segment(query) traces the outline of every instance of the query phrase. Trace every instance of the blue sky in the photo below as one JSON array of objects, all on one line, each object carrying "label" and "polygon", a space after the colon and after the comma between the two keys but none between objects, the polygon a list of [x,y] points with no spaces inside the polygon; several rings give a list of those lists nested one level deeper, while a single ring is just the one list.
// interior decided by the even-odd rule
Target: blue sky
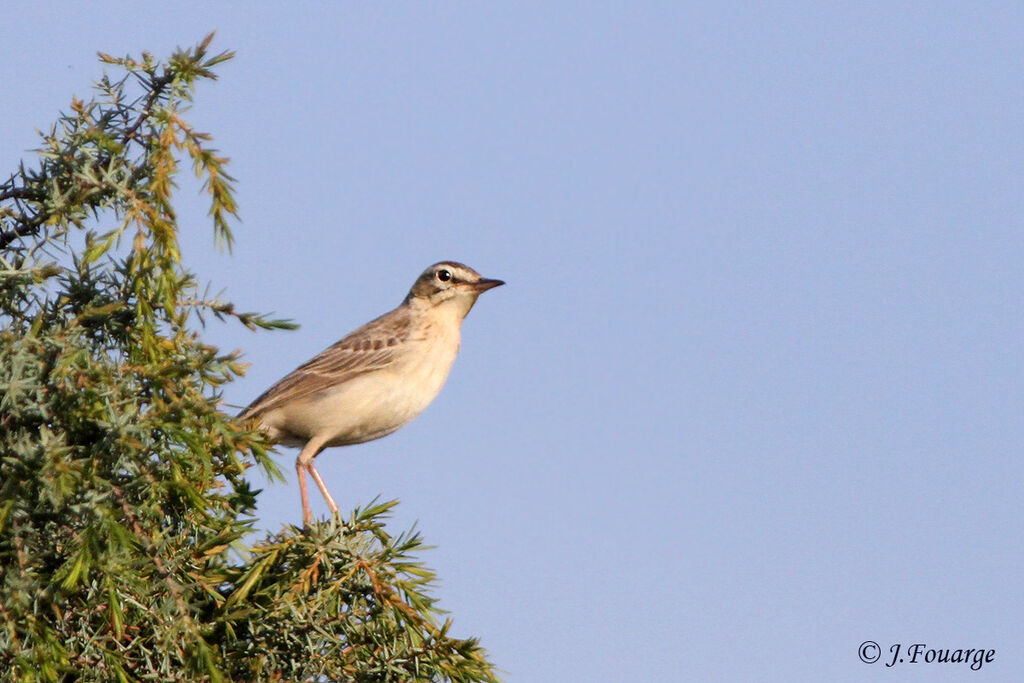
[{"label": "blue sky", "polygon": [[[836,680],[1012,680],[1024,678],[1021,503],[1024,396],[1024,93],[1024,7],[1018,3],[390,3],[384,4],[100,3],[69,9],[57,3],[25,3],[7,11],[0,72],[6,95],[0,118],[0,163],[11,170],[55,116],[101,72],[94,52],[167,54],[218,29],[214,47],[239,53],[199,94],[191,118],[232,161],[242,213],[234,255],[216,254],[203,205],[184,181],[181,209],[186,259],[244,310],[275,311],[302,324],[300,331],[254,334],[234,326],[212,326],[207,337],[224,348],[242,348],[252,370],[226,392],[226,401],[243,406],[280,376],[362,323],[398,304],[421,269],[441,259],[457,259],[509,284],[484,296],[464,325],[462,353],[443,392],[421,417],[386,440],[322,453],[317,464],[342,508],[399,497],[394,529],[416,523],[435,548],[424,556],[443,578],[437,590],[460,635],[478,635],[510,681]],[[954,664],[864,664],[856,652],[867,639],[890,645],[995,649],[995,658],[978,672]],[[301,519],[290,450],[280,460],[291,481],[268,486],[261,498],[262,524],[272,531]]]}]

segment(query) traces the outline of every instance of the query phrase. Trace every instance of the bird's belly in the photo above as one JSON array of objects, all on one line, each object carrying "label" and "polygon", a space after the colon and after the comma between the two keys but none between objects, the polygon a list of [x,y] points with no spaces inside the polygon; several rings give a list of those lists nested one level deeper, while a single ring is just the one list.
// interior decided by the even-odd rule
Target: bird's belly
[{"label": "bird's belly", "polygon": [[299,404],[283,407],[280,423],[288,425],[288,431],[303,441],[317,435],[330,435],[324,446],[340,446],[365,442],[388,435],[406,424],[422,412],[438,394],[448,376],[455,354],[434,354],[420,355],[404,365],[359,376]]}]

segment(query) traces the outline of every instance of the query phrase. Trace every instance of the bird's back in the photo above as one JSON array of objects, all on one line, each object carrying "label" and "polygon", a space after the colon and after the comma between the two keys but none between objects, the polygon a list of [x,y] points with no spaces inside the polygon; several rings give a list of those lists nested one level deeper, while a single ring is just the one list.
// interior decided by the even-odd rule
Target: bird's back
[{"label": "bird's back", "polygon": [[239,416],[244,419],[257,417],[285,403],[308,398],[360,375],[386,368],[394,362],[397,348],[408,342],[413,332],[412,317],[407,307],[401,306],[360,327],[291,372],[269,388],[253,401]]},{"label": "bird's back", "polygon": [[325,437],[327,446],[347,445],[379,438],[396,430],[418,415],[436,396],[445,382],[458,351],[460,319],[451,318],[444,310],[416,311],[403,305],[353,332],[289,374],[257,398],[242,414],[242,418],[257,418],[272,439],[296,446],[316,436]]}]

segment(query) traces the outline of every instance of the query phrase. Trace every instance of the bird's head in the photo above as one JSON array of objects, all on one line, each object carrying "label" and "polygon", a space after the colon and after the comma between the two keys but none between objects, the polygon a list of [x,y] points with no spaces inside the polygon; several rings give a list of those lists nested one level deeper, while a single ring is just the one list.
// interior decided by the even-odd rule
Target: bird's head
[{"label": "bird's head", "polygon": [[420,275],[412,287],[405,301],[408,305],[428,307],[451,306],[463,317],[469,312],[479,295],[485,291],[504,284],[501,280],[485,278],[468,266],[454,261],[443,261],[430,266]]}]

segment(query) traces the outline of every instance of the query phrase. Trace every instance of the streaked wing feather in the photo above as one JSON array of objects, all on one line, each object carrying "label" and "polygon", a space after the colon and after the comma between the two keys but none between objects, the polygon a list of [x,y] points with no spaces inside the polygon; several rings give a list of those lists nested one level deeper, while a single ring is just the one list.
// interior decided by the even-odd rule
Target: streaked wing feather
[{"label": "streaked wing feather", "polygon": [[405,310],[400,308],[376,319],[351,333],[287,375],[262,394],[242,412],[241,417],[252,417],[292,401],[309,397],[360,375],[384,369],[394,362],[397,351],[402,343],[408,339],[411,330],[410,317]]}]

